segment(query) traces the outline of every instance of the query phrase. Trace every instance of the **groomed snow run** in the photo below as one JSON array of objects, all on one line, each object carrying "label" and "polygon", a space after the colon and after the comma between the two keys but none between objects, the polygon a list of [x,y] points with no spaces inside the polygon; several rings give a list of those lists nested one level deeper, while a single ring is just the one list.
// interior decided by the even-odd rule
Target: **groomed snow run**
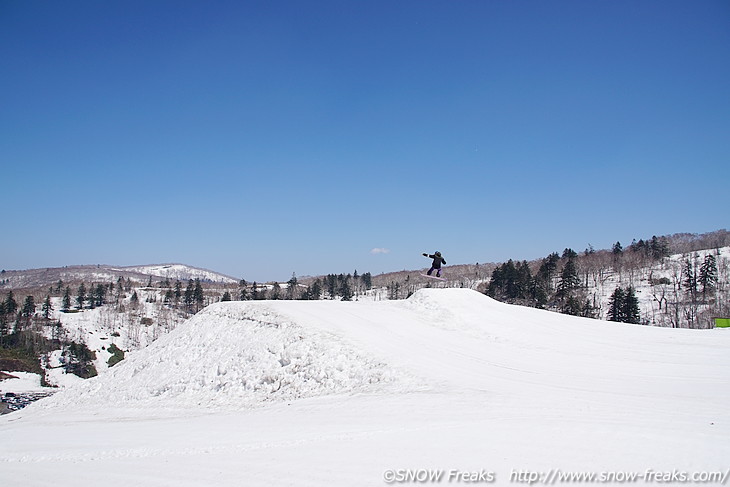
[{"label": "groomed snow run", "polygon": [[730,332],[726,330],[681,330],[610,323],[503,304],[468,289],[423,289],[404,301],[284,301],[219,303],[214,304],[145,349],[135,352],[108,372],[0,419],[0,481],[1,485],[64,486],[102,483],[106,486],[379,486],[392,477],[442,472],[441,484],[463,485],[471,472],[489,474],[495,485],[510,485],[532,473],[568,472],[645,474],[649,472],[727,472],[730,467]]}]

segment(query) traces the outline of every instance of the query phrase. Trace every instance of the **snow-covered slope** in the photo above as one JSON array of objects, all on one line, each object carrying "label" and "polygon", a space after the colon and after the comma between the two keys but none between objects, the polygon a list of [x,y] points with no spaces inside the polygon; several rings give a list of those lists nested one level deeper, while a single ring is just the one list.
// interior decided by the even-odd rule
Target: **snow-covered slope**
[{"label": "snow-covered slope", "polygon": [[203,281],[234,284],[238,282],[238,279],[205,269],[198,268],[181,264],[160,264],[158,265],[150,265],[123,267],[118,269],[121,270],[165,278],[172,280],[186,281],[190,279],[199,279]]},{"label": "snow-covered slope", "polygon": [[493,473],[497,485],[508,485],[526,471],[554,475],[567,472],[644,474],[652,472],[726,472],[730,455],[730,333],[726,330],[690,330],[655,328],[598,321],[498,303],[474,291],[459,289],[420,290],[407,301],[293,301],[214,304],[147,348],[136,353],[105,374],[0,419],[0,483],[22,478],[25,485],[75,485],[103,477],[107,485],[376,485],[411,468],[441,472],[447,484],[452,471]]}]

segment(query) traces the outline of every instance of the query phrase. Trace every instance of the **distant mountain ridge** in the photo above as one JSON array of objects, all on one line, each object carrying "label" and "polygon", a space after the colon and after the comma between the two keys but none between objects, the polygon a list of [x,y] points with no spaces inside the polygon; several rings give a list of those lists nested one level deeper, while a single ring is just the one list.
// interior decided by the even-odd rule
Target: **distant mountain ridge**
[{"label": "distant mountain ridge", "polygon": [[0,289],[14,289],[40,287],[54,285],[60,280],[66,283],[81,282],[104,282],[115,281],[121,277],[142,282],[148,281],[151,277],[155,282],[164,279],[186,281],[190,279],[198,279],[202,281],[226,284],[237,284],[238,279],[218,272],[177,263],[166,264],[143,265],[137,266],[89,265],[83,265],[22,270],[3,270],[0,276]]},{"label": "distant mountain ridge", "polygon": [[184,264],[173,263],[169,264],[150,265],[123,267],[119,269],[134,272],[176,280],[186,281],[190,279],[200,279],[201,281],[221,283],[235,284],[240,281],[236,278],[206,269],[189,266]]}]

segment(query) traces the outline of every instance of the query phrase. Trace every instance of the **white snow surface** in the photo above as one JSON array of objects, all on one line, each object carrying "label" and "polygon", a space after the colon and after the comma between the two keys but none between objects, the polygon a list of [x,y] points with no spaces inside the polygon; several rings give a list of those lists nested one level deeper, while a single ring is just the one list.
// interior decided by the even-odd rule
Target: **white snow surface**
[{"label": "white snow surface", "polygon": [[32,392],[45,392],[49,389],[41,386],[40,379],[40,375],[34,373],[22,372],[7,372],[11,377],[4,380],[0,380],[0,396],[7,392],[17,393]]},{"label": "white snow surface", "polygon": [[77,485],[104,479],[105,485],[184,486],[219,485],[382,486],[389,470],[423,469],[445,472],[447,484],[450,472],[494,472],[497,485],[510,485],[516,472],[616,472],[643,473],[647,471],[727,472],[730,465],[730,333],[726,330],[688,330],[629,325],[575,317],[499,303],[476,292],[463,289],[423,289],[404,301],[281,301],[216,303],[105,373],[0,419],[0,484],[9,485],[21,479],[24,486]]}]

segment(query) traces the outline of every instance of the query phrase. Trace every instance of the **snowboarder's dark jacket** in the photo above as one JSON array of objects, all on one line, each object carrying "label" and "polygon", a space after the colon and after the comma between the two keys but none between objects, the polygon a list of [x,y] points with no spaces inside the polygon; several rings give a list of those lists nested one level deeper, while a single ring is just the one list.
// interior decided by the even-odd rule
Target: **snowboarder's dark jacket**
[{"label": "snowboarder's dark jacket", "polygon": [[423,255],[429,258],[433,258],[432,268],[435,269],[440,269],[442,264],[446,265],[446,261],[440,254],[438,255],[433,255],[424,253]]}]

